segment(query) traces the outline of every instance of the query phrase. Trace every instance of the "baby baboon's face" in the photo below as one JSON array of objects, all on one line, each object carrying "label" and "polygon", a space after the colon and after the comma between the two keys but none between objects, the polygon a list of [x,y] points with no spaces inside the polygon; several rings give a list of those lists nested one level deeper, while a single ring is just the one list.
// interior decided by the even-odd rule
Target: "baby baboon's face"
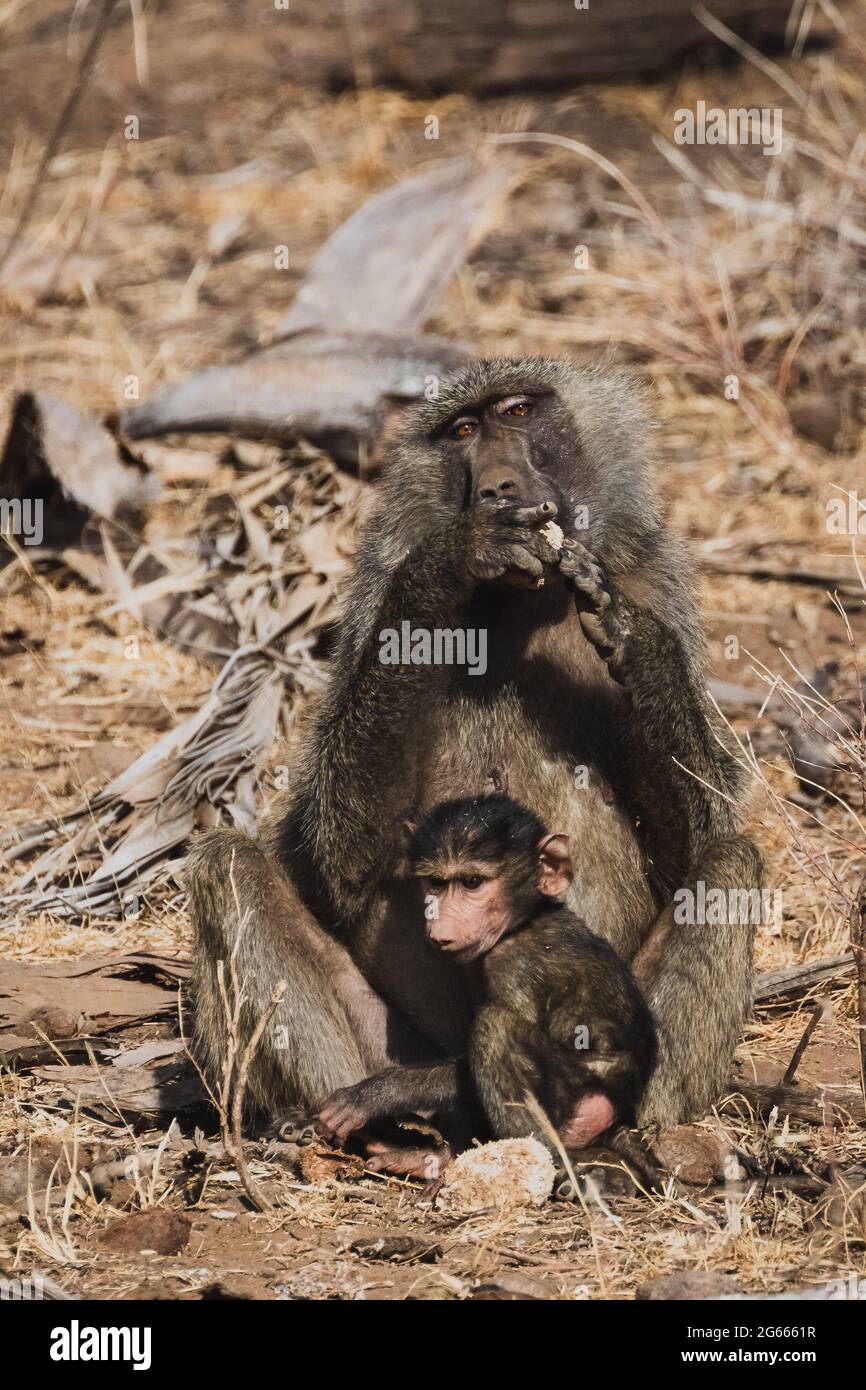
[{"label": "baby baboon's face", "polygon": [[425,875],[421,880],[427,904],[426,930],[428,941],[442,953],[461,963],[469,963],[486,954],[502,937],[511,923],[511,908],[503,875],[492,873],[490,864],[470,862],[456,866],[456,872]]}]

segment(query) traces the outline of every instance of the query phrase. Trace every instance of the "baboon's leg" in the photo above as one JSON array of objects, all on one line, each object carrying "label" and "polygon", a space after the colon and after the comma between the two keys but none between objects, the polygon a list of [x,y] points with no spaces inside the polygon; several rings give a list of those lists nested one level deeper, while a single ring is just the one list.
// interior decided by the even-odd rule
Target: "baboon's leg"
[{"label": "baboon's leg", "polygon": [[[658,1029],[659,1061],[638,1111],[639,1124],[673,1125],[705,1113],[725,1091],[730,1062],[751,1010],[754,925],[750,919],[719,924],[675,921],[676,901],[664,910],[631,965],[650,1005]],[[728,903],[731,890],[736,896],[736,915],[747,917],[745,894],[760,894],[762,883],[761,858],[747,838],[733,835],[712,845],[701,859],[685,885],[697,898],[699,882],[708,896],[713,888],[722,890]]]},{"label": "baboon's leg", "polygon": [[212,831],[198,838],[189,853],[187,875],[190,908],[196,934],[194,966],[196,1048],[210,1075],[219,1079],[226,1054],[227,1034],[225,1012],[217,981],[217,962],[223,960],[228,981],[230,955],[238,937],[238,902],[242,923],[237,967],[243,994],[241,1045],[247,1040],[281,979],[288,987],[263,1036],[250,1072],[249,1097],[253,1104],[273,1117],[290,1108],[316,1108],[338,1088],[352,1085],[393,1062],[413,1058],[412,1033],[367,983],[343,946],[319,927],[276,862],[252,839],[237,831]]},{"label": "baboon's leg", "polygon": [[630,807],[640,825],[649,872],[668,903],[633,962],[659,1027],[659,1061],[639,1111],[639,1122],[670,1125],[704,1113],[724,1091],[730,1062],[750,1009],[754,925],[746,921],[721,925],[676,923],[677,892],[698,886],[741,894],[762,888],[761,858],[752,843],[735,833],[740,775],[736,763],[714,735],[701,682],[678,634],[647,609],[611,585],[593,556],[577,546],[560,565],[574,590],[582,627],[613,676],[628,692],[622,707],[622,772]]},{"label": "baboon's leg", "polygon": [[469,1049],[469,1063],[476,1090],[494,1138],[532,1136],[550,1148],[550,1140],[524,1103],[527,1093],[538,1098],[542,1075],[537,1059],[550,1049],[550,1040],[537,1028],[525,1022],[506,1009],[490,1004],[479,1009],[474,1022]]}]

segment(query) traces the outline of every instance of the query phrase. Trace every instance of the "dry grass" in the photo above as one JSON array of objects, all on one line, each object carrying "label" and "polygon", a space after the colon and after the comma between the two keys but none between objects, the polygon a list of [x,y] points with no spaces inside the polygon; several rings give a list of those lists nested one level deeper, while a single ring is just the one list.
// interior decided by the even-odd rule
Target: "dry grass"
[{"label": "dry grass", "polygon": [[[124,144],[87,105],[51,168],[30,229],[49,243],[107,258],[104,273],[78,304],[1,298],[3,400],[20,387],[46,387],[91,412],[117,408],[126,376],[139,376],[142,398],[159,384],[268,340],[321,240],[371,192],[428,160],[473,150],[488,135],[540,130],[573,144],[521,143],[527,172],[501,223],[439,304],[431,327],[497,352],[568,351],[632,362],[654,385],[664,482],[674,522],[704,550],[703,602],[712,674],[751,687],[779,679],[769,710],[735,715],[731,725],[756,776],[750,818],[783,901],[781,930],[760,932],[757,967],[768,970],[845,949],[848,904],[866,865],[863,714],[835,739],[844,765],[831,796],[804,803],[776,725],[786,708],[792,724],[825,719],[827,700],[803,687],[831,658],[839,666],[829,699],[858,707],[866,639],[862,596],[833,603],[825,585],[759,579],[717,567],[745,561],[852,572],[852,538],[827,533],[827,501],[862,484],[866,459],[863,320],[866,162],[862,7],[853,5],[848,36],[835,51],[766,70],[687,71],[654,85],[596,89],[531,101],[449,98],[424,103],[377,90],[334,97],[281,85],[262,63],[247,91],[215,62],[206,79],[213,96],[191,116],[179,87],[173,11],[149,20],[150,91],[143,139]],[[613,1219],[598,1208],[452,1220],[431,1210],[415,1187],[374,1178],[311,1187],[251,1145],[252,1175],[278,1210],[252,1217],[230,1172],[213,1171],[197,1208],[191,1247],[179,1256],[108,1261],[93,1242],[113,1212],[76,1197],[64,1225],[34,1227],[21,1267],[37,1260],[71,1289],[103,1298],[160,1288],[182,1296],[219,1277],[258,1297],[468,1297],[479,1282],[498,1281],[564,1298],[629,1297],[640,1282],[679,1266],[727,1271],[752,1291],[770,1291],[866,1268],[863,1198],[837,1206],[751,1183],[613,1202]],[[32,574],[17,560],[0,572],[3,632],[23,631],[21,649],[0,658],[2,801],[6,826],[66,812],[81,798],[80,758],[96,742],[139,752],[204,700],[214,675],[174,646],[114,616],[61,567]],[[146,894],[139,918],[72,925],[46,916],[3,923],[3,954],[46,959],[108,949],[188,950],[188,925],[176,883]],[[764,1121],[726,1099],[702,1126],[776,1171],[817,1171],[866,1163],[866,1136],[855,1126],[830,1132]],[[89,1161],[132,1147],[116,1127],[64,1109],[59,1087],[3,1075],[2,1150],[22,1153],[35,1140],[86,1150]],[[709,106],[781,106],[786,150],[771,160],[755,150],[675,147],[672,113],[701,99]],[[799,1069],[801,1080],[832,1086],[857,1080],[854,985],[839,990]],[[744,1077],[775,1081],[784,1070],[809,1016],[803,1007],[761,1010],[739,1051]],[[210,480],[172,483],[148,522],[154,535],[201,517],[235,472],[216,461]],[[381,1264],[351,1251],[353,1233],[372,1228],[437,1240],[444,1254],[434,1263]],[[0,230],[10,230],[47,132],[9,128]],[[825,452],[791,427],[789,408],[813,399],[837,405],[844,452]],[[178,1205],[183,1184],[179,1156],[166,1151],[145,1201]],[[109,39],[121,109],[136,110],[126,30]],[[244,237],[224,256],[207,251],[209,228],[227,217],[243,219]],[[61,86],[67,71],[62,41],[51,39],[44,60]],[[273,245],[291,246],[291,271],[273,271]],[[424,116],[440,115],[439,146],[423,141]],[[573,269],[577,245],[589,248],[589,270]],[[140,659],[123,654],[130,631],[140,638]],[[220,442],[196,440],[191,445],[218,458]],[[725,399],[725,380],[737,377],[739,400]],[[595,149],[616,171],[573,147]]]}]

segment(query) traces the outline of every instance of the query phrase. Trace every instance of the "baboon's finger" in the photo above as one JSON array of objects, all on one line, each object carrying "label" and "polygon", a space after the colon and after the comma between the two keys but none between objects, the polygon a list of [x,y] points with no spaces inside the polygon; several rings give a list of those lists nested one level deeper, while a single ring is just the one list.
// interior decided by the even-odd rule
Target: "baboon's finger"
[{"label": "baboon's finger", "polygon": [[544,525],[554,519],[558,513],[558,507],[550,500],[537,505],[528,507],[520,506],[514,507],[509,513],[508,519],[518,525],[523,525],[533,527]]}]

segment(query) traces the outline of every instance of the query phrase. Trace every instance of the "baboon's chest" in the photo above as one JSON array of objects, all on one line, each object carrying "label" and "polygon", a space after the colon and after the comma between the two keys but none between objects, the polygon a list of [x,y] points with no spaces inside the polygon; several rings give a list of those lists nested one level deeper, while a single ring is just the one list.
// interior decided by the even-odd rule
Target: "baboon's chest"
[{"label": "baboon's chest", "polygon": [[420,813],[444,799],[501,791],[532,809],[551,831],[568,834],[576,877],[567,904],[626,957],[631,956],[656,913],[635,829],[625,806],[616,799],[599,761],[597,736],[599,712],[590,698],[585,709],[585,724],[581,727],[582,704],[572,691],[571,703],[549,704],[545,715],[537,706],[534,689],[528,691],[517,681],[480,695],[455,692],[436,717],[426,769],[420,781],[424,789]]}]

